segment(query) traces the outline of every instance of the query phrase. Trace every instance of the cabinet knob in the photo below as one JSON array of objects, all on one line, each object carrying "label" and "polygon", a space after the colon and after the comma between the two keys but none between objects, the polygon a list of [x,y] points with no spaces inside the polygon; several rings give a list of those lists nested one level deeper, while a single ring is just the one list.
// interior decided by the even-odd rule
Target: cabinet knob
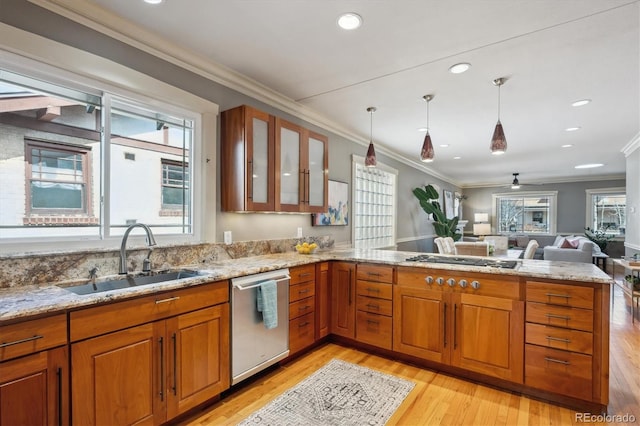
[{"label": "cabinet knob", "polygon": [[425,279],[426,283],[430,285],[433,284],[434,280],[435,279],[431,276],[429,276],[425,277]]},{"label": "cabinet knob", "polygon": [[457,281],[453,278],[449,278],[448,280],[447,278],[447,284],[451,287],[455,286],[456,282]]},{"label": "cabinet knob", "polygon": [[459,282],[459,286],[462,288],[466,288],[468,284],[467,280],[463,279],[462,278]]},{"label": "cabinet knob", "polygon": [[475,280],[471,282],[471,287],[476,290],[480,288],[480,283],[476,280]]},{"label": "cabinet knob", "polygon": [[444,279],[442,277],[438,277],[436,280],[436,283],[441,286],[444,284]]}]

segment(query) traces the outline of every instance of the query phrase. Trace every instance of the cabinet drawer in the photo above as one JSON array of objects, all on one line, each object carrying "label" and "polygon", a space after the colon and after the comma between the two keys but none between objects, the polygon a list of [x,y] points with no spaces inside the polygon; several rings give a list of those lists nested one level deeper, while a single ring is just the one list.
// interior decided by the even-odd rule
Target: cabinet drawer
[{"label": "cabinet drawer", "polygon": [[528,386],[587,400],[592,400],[592,356],[580,354],[526,344],[525,349],[525,374],[524,383]]},{"label": "cabinet drawer", "polygon": [[390,300],[392,299],[393,288],[391,284],[382,284],[374,282],[358,280],[356,286],[357,295],[360,295],[378,298]]},{"label": "cabinet drawer", "polygon": [[528,281],[526,287],[526,300],[536,302],[565,306],[589,309],[593,309],[594,290],[590,287],[584,287],[540,282]]},{"label": "cabinet drawer", "polygon": [[0,362],[13,358],[41,351],[50,348],[67,344],[67,321],[65,313],[55,316],[44,318],[36,319],[8,325],[0,326]]},{"label": "cabinet drawer", "polygon": [[393,283],[393,274],[394,268],[390,266],[386,266],[363,264],[358,264],[357,269],[356,276],[358,280],[363,280],[389,283]]},{"label": "cabinet drawer", "polygon": [[306,282],[299,284],[291,285],[289,289],[289,303],[294,302],[315,295],[315,281]]},{"label": "cabinet drawer", "polygon": [[593,337],[592,333],[537,324],[526,323],[526,343],[528,343],[560,349],[574,352],[578,352],[586,354],[592,354],[593,348]]},{"label": "cabinet drawer", "polygon": [[308,264],[310,265],[299,266],[289,269],[290,275],[290,284],[296,284],[308,281],[315,281],[315,264]]},{"label": "cabinet drawer", "polygon": [[314,312],[315,308],[315,297],[313,296],[290,303],[289,308],[289,319],[293,319],[309,313]]},{"label": "cabinet drawer", "polygon": [[289,321],[289,348],[291,353],[294,353],[313,344],[315,340],[314,329],[315,331],[315,315],[313,312]]},{"label": "cabinet drawer", "polygon": [[358,311],[356,321],[356,340],[361,342],[370,344],[381,348],[390,349],[392,348],[392,318],[387,316]]},{"label": "cabinet drawer", "polygon": [[393,304],[391,300],[380,299],[376,298],[372,298],[360,295],[357,295],[357,304],[356,306],[357,310],[362,311],[389,316],[393,315],[392,314],[392,306]]},{"label": "cabinet drawer", "polygon": [[70,338],[72,342],[141,324],[177,315],[183,313],[229,301],[229,288],[228,281],[221,281],[213,283],[201,285],[188,288],[160,293],[153,295],[70,312]]},{"label": "cabinet drawer", "polygon": [[593,331],[593,311],[588,309],[583,309],[544,304],[535,302],[527,302],[526,307],[526,321],[534,323],[567,328],[591,332]]}]

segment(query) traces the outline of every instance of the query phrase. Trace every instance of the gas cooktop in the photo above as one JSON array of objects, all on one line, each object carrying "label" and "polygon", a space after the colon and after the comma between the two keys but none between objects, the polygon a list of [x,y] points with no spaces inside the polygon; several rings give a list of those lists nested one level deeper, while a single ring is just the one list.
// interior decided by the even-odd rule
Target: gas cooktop
[{"label": "gas cooktop", "polygon": [[407,258],[406,261],[415,262],[420,262],[442,264],[453,264],[457,265],[480,266],[508,269],[514,269],[518,262],[514,260],[492,259],[484,258],[462,257],[439,256],[427,254],[425,254]]}]

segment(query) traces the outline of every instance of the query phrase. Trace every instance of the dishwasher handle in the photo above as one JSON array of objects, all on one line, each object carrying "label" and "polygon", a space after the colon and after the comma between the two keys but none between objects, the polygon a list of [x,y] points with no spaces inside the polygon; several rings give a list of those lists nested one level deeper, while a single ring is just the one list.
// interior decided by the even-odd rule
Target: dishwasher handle
[{"label": "dishwasher handle", "polygon": [[[266,282],[268,280],[261,280],[263,281],[249,283],[245,284],[241,284],[235,283],[233,286],[234,288],[243,291],[241,290],[246,290],[258,287],[262,285],[262,283]],[[277,282],[286,281],[290,280],[291,277],[289,275],[282,277],[274,280]]]}]

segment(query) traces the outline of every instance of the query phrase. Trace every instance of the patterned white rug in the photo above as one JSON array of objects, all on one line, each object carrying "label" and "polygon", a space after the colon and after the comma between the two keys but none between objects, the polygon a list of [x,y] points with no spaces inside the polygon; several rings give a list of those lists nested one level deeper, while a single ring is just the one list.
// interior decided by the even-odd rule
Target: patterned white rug
[{"label": "patterned white rug", "polygon": [[348,425],[384,425],[413,388],[415,383],[338,359],[333,359],[319,370],[241,422],[240,426],[257,425],[296,425]]}]

